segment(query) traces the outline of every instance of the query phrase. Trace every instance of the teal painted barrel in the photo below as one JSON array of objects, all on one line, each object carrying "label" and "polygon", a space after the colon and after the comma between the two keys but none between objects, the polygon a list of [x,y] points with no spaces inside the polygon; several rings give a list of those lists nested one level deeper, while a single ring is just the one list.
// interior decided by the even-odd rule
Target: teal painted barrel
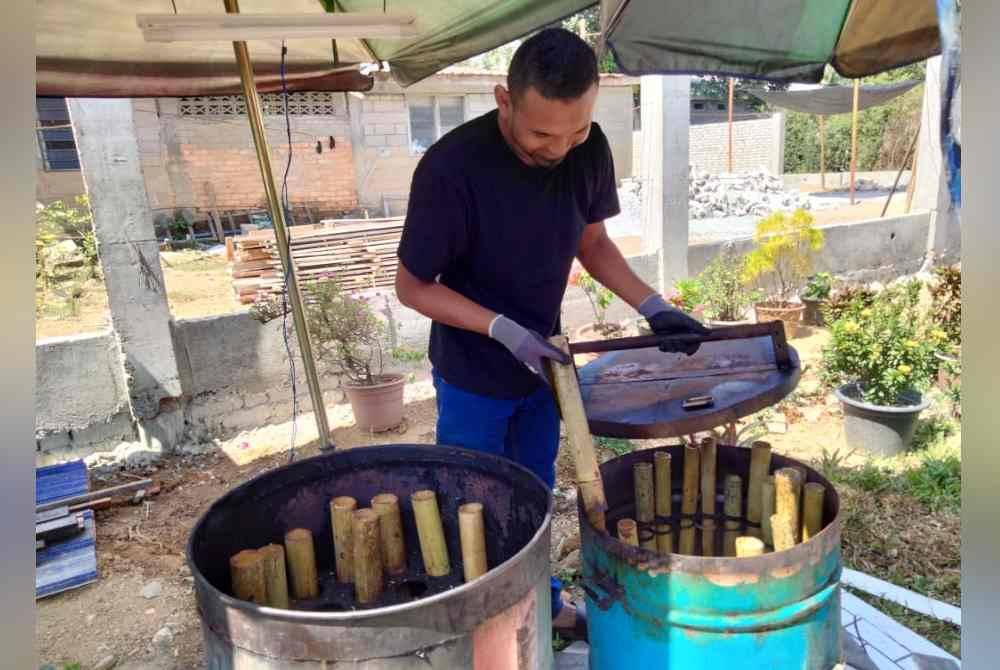
[{"label": "teal painted barrel", "polygon": [[[664,555],[624,544],[590,525],[580,505],[579,515],[582,531],[583,587],[587,595],[591,670],[721,668],[748,670],[828,670],[841,660],[841,628],[839,580],[841,573],[839,499],[833,487],[817,472],[807,467],[808,481],[825,485],[822,532],[792,549],[751,558],[704,557],[674,554]],[[671,523],[677,551],[683,448],[678,446],[637,451],[612,460],[601,466],[608,504],[607,527],[612,533],[618,519],[634,515],[632,468],[639,461],[652,462],[654,451],[671,453],[673,498]],[[744,498],[751,450],[718,445],[716,547],[722,547],[722,482],[727,474],[738,474],[744,479]],[[773,453],[770,470],[803,464]],[[701,548],[701,514],[695,514],[696,546]]]}]

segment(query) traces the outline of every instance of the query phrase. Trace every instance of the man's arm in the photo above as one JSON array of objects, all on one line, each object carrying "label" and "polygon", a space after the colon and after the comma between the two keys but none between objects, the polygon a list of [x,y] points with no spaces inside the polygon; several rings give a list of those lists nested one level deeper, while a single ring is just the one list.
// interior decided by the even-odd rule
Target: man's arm
[{"label": "man's arm", "polygon": [[654,289],[640,279],[630,267],[615,243],[608,237],[604,222],[587,225],[584,230],[577,256],[583,266],[589,274],[636,310],[638,310],[643,301],[651,295],[657,293]]},{"label": "man's arm", "polygon": [[455,291],[437,282],[426,282],[411,274],[401,262],[396,273],[395,287],[398,298],[402,304],[437,322],[489,336],[489,325],[497,315],[492,311],[485,308]]}]

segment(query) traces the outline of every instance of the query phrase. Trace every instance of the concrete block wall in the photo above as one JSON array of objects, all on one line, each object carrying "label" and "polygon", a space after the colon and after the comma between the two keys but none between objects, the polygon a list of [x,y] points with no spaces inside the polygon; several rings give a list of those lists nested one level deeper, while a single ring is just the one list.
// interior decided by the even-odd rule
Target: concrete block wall
[{"label": "concrete block wall", "polygon": [[36,345],[35,421],[36,455],[42,465],[65,458],[80,457],[118,443],[136,439],[127,399],[127,388],[116,338],[109,332],[89,335],[49,338]]},{"label": "concrete block wall", "polygon": [[[413,173],[421,156],[410,151],[408,97],[460,96],[464,99],[465,119],[469,121],[496,108],[493,86],[505,83],[505,77],[498,75],[485,75],[470,77],[439,75],[404,90],[388,81],[380,81],[373,92],[366,95],[359,105],[351,106],[361,118],[357,128],[356,144],[363,146],[356,164],[359,204],[381,209],[384,198],[389,199],[393,214],[404,213]],[[617,178],[622,179],[633,175],[632,116],[632,87],[607,83],[601,87],[593,119],[601,125],[611,144]]]},{"label": "concrete block wall", "polygon": [[379,95],[366,95],[357,108],[362,138],[357,150],[360,155],[357,164],[357,197],[360,205],[381,208],[383,197],[393,199],[405,199],[408,194],[413,171],[420,156],[411,155],[409,144],[409,116],[404,95],[383,94]]},{"label": "concrete block wall", "polygon": [[[178,320],[173,328],[186,399],[185,419],[187,439],[196,440],[229,436],[238,431],[289,420],[292,413],[292,399],[288,360],[280,319],[262,325],[244,312],[230,315]],[[289,323],[289,338],[297,372],[297,394],[300,412],[311,412],[311,400],[293,330]],[[325,403],[329,406],[345,401],[339,377],[321,365],[320,376]]]},{"label": "concrete block wall", "polygon": [[[733,122],[733,172],[742,173],[765,168],[772,174],[779,175],[783,172],[784,124],[784,115],[779,113],[764,119],[752,119]],[[709,123],[690,126],[690,164],[698,169],[714,173],[726,172],[728,168],[728,123]]]}]

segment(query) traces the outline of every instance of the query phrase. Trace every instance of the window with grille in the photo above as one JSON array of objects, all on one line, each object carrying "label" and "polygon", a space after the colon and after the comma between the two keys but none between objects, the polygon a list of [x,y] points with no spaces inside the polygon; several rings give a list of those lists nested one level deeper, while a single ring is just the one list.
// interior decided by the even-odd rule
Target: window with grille
[{"label": "window with grille", "polygon": [[36,107],[38,118],[37,136],[44,167],[48,171],[71,170],[80,170],[80,165],[65,98],[36,98]]},{"label": "window with grille", "polygon": [[407,96],[410,126],[410,152],[416,154],[425,152],[433,143],[465,121],[465,99],[461,96]]},{"label": "window with grille", "polygon": [[[181,97],[179,101],[179,116],[233,116],[246,114],[246,105],[243,96],[215,96]],[[288,94],[288,113],[293,116],[320,116],[341,114],[343,105],[342,95],[332,92],[294,92]],[[266,115],[284,115],[283,94],[260,94],[262,111]]]}]

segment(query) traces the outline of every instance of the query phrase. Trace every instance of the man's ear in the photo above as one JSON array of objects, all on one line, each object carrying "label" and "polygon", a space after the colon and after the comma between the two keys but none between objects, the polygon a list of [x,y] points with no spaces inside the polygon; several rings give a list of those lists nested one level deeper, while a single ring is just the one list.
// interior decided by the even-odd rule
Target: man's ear
[{"label": "man's ear", "polygon": [[501,116],[505,118],[509,117],[511,112],[513,103],[511,94],[504,86],[497,84],[494,89],[494,94],[497,107]]}]

